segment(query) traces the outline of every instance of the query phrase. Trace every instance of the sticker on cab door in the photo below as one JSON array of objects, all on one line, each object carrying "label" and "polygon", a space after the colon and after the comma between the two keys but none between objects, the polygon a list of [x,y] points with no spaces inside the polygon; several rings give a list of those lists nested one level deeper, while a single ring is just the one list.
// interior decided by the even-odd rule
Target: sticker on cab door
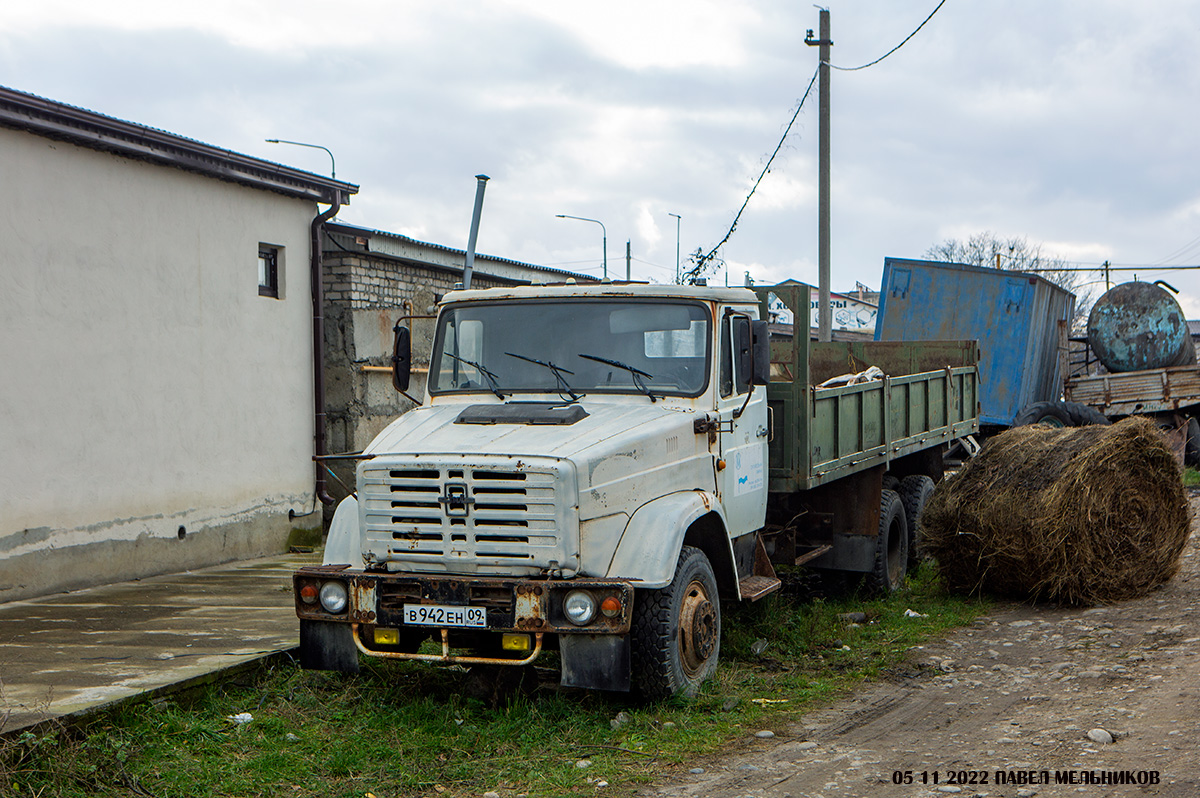
[{"label": "sticker on cab door", "polygon": [[735,481],[734,496],[750,493],[764,490],[764,469],[763,454],[760,447],[753,447],[746,450],[739,450],[734,453],[734,473]]}]

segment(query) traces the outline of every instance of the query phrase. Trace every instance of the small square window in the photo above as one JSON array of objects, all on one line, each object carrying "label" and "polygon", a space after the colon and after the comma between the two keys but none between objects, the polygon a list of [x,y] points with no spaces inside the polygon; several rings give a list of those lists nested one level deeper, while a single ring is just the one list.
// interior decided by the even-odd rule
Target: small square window
[{"label": "small square window", "polygon": [[258,254],[258,265],[259,295],[280,298],[279,285],[280,248],[276,247],[260,244]]}]

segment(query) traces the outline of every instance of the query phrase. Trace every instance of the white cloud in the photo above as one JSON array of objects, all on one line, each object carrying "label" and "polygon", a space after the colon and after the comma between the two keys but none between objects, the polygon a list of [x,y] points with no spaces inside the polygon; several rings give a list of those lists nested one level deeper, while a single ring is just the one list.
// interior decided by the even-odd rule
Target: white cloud
[{"label": "white cloud", "polygon": [[[0,5],[0,72],[6,85],[316,172],[328,170],[323,152],[263,144],[271,136],[324,144],[337,156],[338,176],[363,186],[341,218],[457,247],[465,244],[476,173],[491,174],[479,245],[488,254],[599,270],[598,232],[553,217],[565,212],[604,220],[611,240],[610,265],[620,262],[622,241],[633,240],[634,276],[669,278],[674,270],[673,212],[682,214],[681,251],[709,250],[723,237],[815,69],[816,51],[802,44],[804,30],[817,24],[816,9],[757,0],[680,2],[498,0],[433,3],[416,0],[348,0],[336,8],[309,0],[179,2],[46,0]],[[1188,246],[1200,235],[1200,159],[1194,158],[1194,132],[1200,125],[1200,64],[1192,57],[1200,31],[1200,4],[1163,0],[1131,12],[1118,0],[1014,1],[1008,4],[948,3],[913,40],[877,67],[832,75],[834,288],[878,283],[884,256],[918,257],[933,243],[985,230],[1021,236],[1071,260],[1147,263],[1200,259]],[[726,246],[732,280],[815,279],[816,243],[816,94]],[[929,11],[889,0],[831,0],[835,63],[852,66],[871,60],[898,43]],[[1174,271],[1167,279],[1200,297],[1200,273]]]}]

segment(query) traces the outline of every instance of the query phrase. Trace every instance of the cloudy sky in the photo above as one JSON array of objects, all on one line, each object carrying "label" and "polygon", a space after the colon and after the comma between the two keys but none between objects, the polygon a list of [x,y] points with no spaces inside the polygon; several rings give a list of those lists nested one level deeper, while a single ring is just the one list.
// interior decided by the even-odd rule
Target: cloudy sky
[{"label": "cloudy sky", "polygon": [[[817,50],[804,44],[805,30],[818,27],[818,9],[803,2],[620,0],[344,0],[337,4],[304,0],[108,1],[43,0],[0,5],[0,84],[307,170],[329,173],[325,152],[263,142],[274,137],[322,144],[336,154],[337,178],[362,185],[341,220],[465,248],[477,173],[490,174],[479,241],[480,252],[600,275],[600,228],[555,214],[599,218],[607,227],[609,272],[623,277],[626,240],[631,242],[634,278],[669,283],[675,274],[677,213],[683,254],[719,243],[780,139],[817,66]],[[983,231],[1026,238],[1049,254],[1090,266],[1108,260],[1178,286],[1189,317],[1200,318],[1200,272],[1160,270],[1162,265],[1200,264],[1200,59],[1200,4],[1183,0],[1135,4],[1110,0],[949,0],[917,36],[879,65],[832,73],[833,290],[879,285],[884,256],[919,257],[934,243]],[[792,278],[815,282],[817,107],[815,91],[723,251],[731,284]],[[858,67],[893,48],[930,14],[938,0],[830,0],[834,65]]]}]

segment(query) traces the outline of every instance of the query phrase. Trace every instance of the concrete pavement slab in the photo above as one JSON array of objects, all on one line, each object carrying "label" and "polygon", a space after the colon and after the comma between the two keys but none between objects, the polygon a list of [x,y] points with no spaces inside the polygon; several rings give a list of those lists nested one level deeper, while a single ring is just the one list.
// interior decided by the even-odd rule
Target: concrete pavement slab
[{"label": "concrete pavement slab", "polygon": [[98,708],[141,694],[166,688],[298,646],[298,624],[293,605],[291,575],[298,566],[321,561],[319,554],[290,554],[0,604],[0,733],[12,732],[40,722]]}]

